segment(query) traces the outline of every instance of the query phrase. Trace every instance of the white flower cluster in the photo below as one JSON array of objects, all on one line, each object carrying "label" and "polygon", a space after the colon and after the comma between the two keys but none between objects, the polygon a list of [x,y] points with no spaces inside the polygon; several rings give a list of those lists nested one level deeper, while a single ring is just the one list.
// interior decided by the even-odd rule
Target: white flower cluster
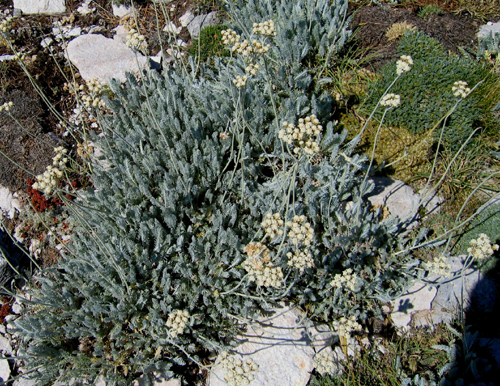
[{"label": "white flower cluster", "polygon": [[312,155],[320,151],[318,140],[318,138],[323,129],[315,115],[312,115],[305,118],[300,118],[298,127],[285,121],[283,124],[284,129],[281,129],[278,133],[278,137],[286,143],[295,145],[293,152],[298,155],[302,151],[308,155]]},{"label": "white flower cluster", "polygon": [[302,243],[307,246],[311,245],[314,238],[314,231],[311,226],[309,222],[306,222],[306,216],[303,215],[299,216],[295,215],[293,218],[292,222],[287,222],[287,226],[292,229],[288,232],[288,236],[291,240],[292,243],[296,245]]},{"label": "white flower cluster", "polygon": [[6,112],[10,111],[13,106],[13,102],[11,101],[9,102],[7,102],[2,105],[0,105],[0,112],[6,111]]},{"label": "white flower cluster", "polygon": [[498,251],[500,247],[496,244],[492,245],[489,236],[483,233],[481,233],[478,238],[470,241],[471,247],[467,250],[469,254],[471,254],[475,259],[482,260],[487,258],[493,255],[494,251]]},{"label": "white flower cluster", "polygon": [[445,277],[451,277],[451,266],[447,261],[446,257],[443,255],[441,255],[434,258],[433,261],[424,263],[424,267],[429,271],[438,275]]},{"label": "white flower cluster", "polygon": [[282,286],[283,275],[281,267],[274,267],[271,261],[270,253],[268,248],[259,242],[251,242],[243,249],[249,257],[245,261],[243,264],[244,269],[249,273],[249,277],[251,281],[256,281],[258,286],[270,287],[274,287],[278,288]]},{"label": "white flower cluster", "polygon": [[[100,97],[103,91],[104,85],[99,82],[97,78],[93,78],[95,79],[87,80],[86,83],[87,89],[87,93],[82,92],[81,97],[86,107],[96,107],[105,108],[105,104],[104,100]],[[81,87],[84,85],[80,85],[80,90],[84,90]]]},{"label": "white flower cluster", "polygon": [[56,156],[53,159],[53,166],[49,165],[44,173],[36,177],[37,181],[32,186],[33,189],[41,191],[47,194],[51,194],[54,189],[58,187],[59,180],[63,173],[64,168],[68,160],[65,156],[68,150],[62,147],[58,147],[53,150],[56,152]]},{"label": "white flower cluster", "polygon": [[255,76],[257,72],[260,68],[259,64],[251,64],[247,66],[245,70],[246,72],[251,74],[251,75]]},{"label": "white flower cluster", "polygon": [[260,34],[266,36],[276,36],[276,32],[275,25],[273,21],[274,20],[270,20],[260,23],[253,23],[253,33],[256,34]]},{"label": "white flower cluster", "polygon": [[147,53],[147,43],[145,39],[145,36],[140,34],[135,28],[131,28],[128,32],[128,34],[126,38],[126,45],[131,48],[141,52],[143,53]]},{"label": "white flower cluster", "polygon": [[267,213],[261,225],[265,232],[272,240],[278,236],[283,236],[283,230],[284,222],[278,212],[273,214]]},{"label": "white flower cluster", "polygon": [[389,93],[382,97],[380,103],[382,106],[391,107],[398,107],[400,103],[400,95],[395,94],[391,93]]},{"label": "white flower cluster", "polygon": [[296,250],[294,253],[290,252],[287,253],[288,261],[288,265],[293,267],[299,269],[300,273],[302,274],[305,268],[312,268],[314,265],[314,261],[311,253],[307,250],[302,251]]},{"label": "white flower cluster", "polygon": [[458,82],[454,82],[452,89],[454,96],[458,98],[465,98],[471,91],[471,89],[467,87],[467,82],[463,81],[456,81]]},{"label": "white flower cluster", "polygon": [[412,64],[413,66],[413,61],[411,57],[411,56],[406,55],[402,55],[398,61],[396,63],[396,69],[397,75],[401,75],[402,73],[410,71]]},{"label": "white flower cluster", "polygon": [[349,269],[344,270],[342,274],[336,274],[333,279],[330,283],[331,286],[339,288],[346,287],[352,291],[356,291],[359,288],[361,280],[357,275],[351,268],[347,268]]},{"label": "white flower cluster", "polygon": [[179,335],[183,334],[184,330],[185,329],[190,315],[187,310],[176,310],[168,315],[168,320],[167,318],[166,326],[170,328],[169,334],[173,339]]},{"label": "white flower cluster", "polygon": [[234,356],[230,356],[226,351],[221,354],[221,367],[226,370],[226,374],[224,378],[227,383],[232,386],[241,386],[250,384],[254,379],[253,373],[258,370],[258,366],[253,359],[249,358],[244,361],[241,359]]},{"label": "white flower cluster", "polygon": [[335,358],[331,354],[324,350],[323,351],[315,355],[313,360],[313,364],[317,372],[322,375],[330,374],[332,375],[336,374],[339,370],[339,368],[335,362]]},{"label": "white flower cluster", "polygon": [[9,16],[4,19],[0,21],[0,33],[6,33],[10,32],[12,25],[12,21],[13,19],[14,18]]},{"label": "white flower cluster", "polygon": [[229,29],[221,31],[222,39],[223,44],[227,46],[232,45],[233,45],[238,42],[239,42],[241,37],[235,31],[231,29]]},{"label": "white flower cluster", "polygon": [[363,327],[357,322],[355,317],[353,316],[352,316],[348,319],[342,316],[337,322],[333,322],[336,328],[339,335],[345,337],[349,337],[352,331],[360,331]]},{"label": "white flower cluster", "polygon": [[233,80],[233,83],[238,89],[243,87],[246,85],[247,77],[246,75],[242,76],[236,76],[236,79]]},{"label": "white flower cluster", "polygon": [[228,29],[221,32],[222,36],[222,40],[225,45],[232,45],[231,50],[243,56],[248,56],[252,53],[261,54],[268,52],[271,47],[270,44],[263,44],[257,40],[253,40],[250,42],[246,39],[240,42],[241,36],[237,34],[234,30]]}]

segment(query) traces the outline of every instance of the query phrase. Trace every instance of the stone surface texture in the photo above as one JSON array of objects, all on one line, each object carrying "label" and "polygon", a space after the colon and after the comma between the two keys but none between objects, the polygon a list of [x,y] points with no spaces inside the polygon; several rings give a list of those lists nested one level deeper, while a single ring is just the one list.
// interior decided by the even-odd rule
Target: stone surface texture
[{"label": "stone surface texture", "polygon": [[4,382],[8,380],[9,377],[11,372],[9,364],[7,359],[0,359],[0,382]]},{"label": "stone surface texture", "polygon": [[62,13],[66,11],[65,0],[14,0],[14,8],[21,10],[23,14],[49,14]]},{"label": "stone surface texture", "polygon": [[130,6],[123,4],[120,5],[112,4],[112,7],[113,15],[117,17],[123,17],[131,14],[134,12],[134,8],[131,6]]},{"label": "stone surface texture", "polygon": [[477,35],[479,39],[487,37],[491,34],[492,32],[494,36],[496,33],[500,33],[500,22],[495,23],[491,22],[490,22],[485,25],[481,26]]},{"label": "stone surface texture", "polygon": [[21,210],[21,204],[18,199],[15,198],[8,188],[4,187],[0,185],[0,212],[2,211],[6,212],[9,217],[12,218],[16,210],[19,211]]},{"label": "stone surface texture", "polygon": [[67,49],[67,54],[68,58],[78,69],[83,79],[88,80],[96,78],[103,83],[108,82],[110,78],[115,78],[121,81],[126,81],[126,72],[136,72],[148,65],[148,59],[142,55],[134,52],[123,43],[103,36],[98,34],[86,34],[78,37],[69,42]]},{"label": "stone surface texture", "polygon": [[[239,338],[245,342],[236,348],[237,353],[245,359],[250,357],[258,364],[259,368],[257,372],[253,374],[255,378],[248,386],[272,385],[277,386],[304,386],[308,383],[313,366],[313,358],[315,351],[307,337],[306,329],[298,325],[301,315],[299,311],[286,308],[276,310],[273,316],[266,318],[260,318],[258,323],[251,325],[247,330],[245,335]],[[228,385],[224,380],[225,370],[217,363],[209,377],[209,386],[217,386]]]},{"label": "stone surface texture", "polygon": [[186,26],[192,38],[198,38],[201,30],[206,27],[217,24],[217,12],[211,12],[208,14],[200,15],[195,17],[188,22]]},{"label": "stone surface texture", "polygon": [[440,204],[443,200],[431,193],[421,195],[414,192],[412,188],[401,181],[392,179],[387,177],[375,177],[373,180],[375,187],[374,191],[369,194],[368,198],[372,205],[380,205],[388,208],[390,212],[390,217],[397,216],[402,220],[406,220],[412,217],[417,220],[416,214],[417,214],[419,205],[424,205],[428,213],[436,213]]},{"label": "stone surface texture", "polygon": [[406,294],[391,302],[392,308],[391,317],[395,326],[401,328],[407,328],[411,324],[415,327],[419,327],[450,322],[454,320],[462,309],[487,313],[492,311],[496,300],[496,292],[494,283],[488,279],[476,268],[463,269],[466,256],[450,257],[446,261],[451,267],[452,276],[448,278],[432,275],[426,279],[434,285],[417,282],[408,290]]}]

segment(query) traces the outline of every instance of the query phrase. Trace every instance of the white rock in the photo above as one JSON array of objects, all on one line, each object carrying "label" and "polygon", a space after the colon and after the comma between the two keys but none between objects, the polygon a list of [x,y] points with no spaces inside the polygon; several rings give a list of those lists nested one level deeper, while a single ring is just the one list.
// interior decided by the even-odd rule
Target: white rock
[{"label": "white rock", "polygon": [[86,15],[95,11],[97,9],[89,7],[90,3],[94,0],[85,0],[77,9],[76,11],[82,15]]},{"label": "white rock", "polygon": [[[496,293],[494,282],[483,276],[479,270],[475,268],[469,268],[462,273],[465,256],[458,257],[449,257],[446,262],[451,265],[452,278],[441,278],[438,280],[444,284],[438,285],[437,294],[432,303],[431,313],[419,314],[414,315],[414,321],[416,326],[452,322],[457,316],[462,309],[483,312],[491,312],[495,303]],[[428,279],[433,280],[438,277],[435,274]]]},{"label": "white rock", "polygon": [[11,311],[15,314],[19,315],[22,311],[23,306],[17,301],[17,298],[16,301],[12,306]]},{"label": "white rock", "polygon": [[9,61],[15,59],[15,55],[6,54],[8,55],[4,55],[0,56],[0,62],[7,61]]},{"label": "white rock", "polygon": [[[244,343],[235,349],[244,359],[251,358],[256,362],[259,367],[258,371],[254,374],[254,379],[248,386],[272,385],[277,386],[304,386],[308,383],[313,366],[313,357],[315,352],[306,336],[305,328],[297,324],[302,317],[299,311],[286,308],[276,310],[274,316],[267,318],[260,318],[259,321],[249,326],[245,334],[241,339]],[[218,386],[227,385],[224,380],[225,370],[217,363],[209,376],[208,386]]]},{"label": "white rock", "polygon": [[495,23],[489,22],[485,25],[481,26],[477,35],[479,39],[483,39],[487,37],[491,34],[492,32],[494,36],[496,33],[500,33],[500,22]]},{"label": "white rock", "polygon": [[0,359],[0,382],[5,382],[7,381],[9,377],[11,372],[9,364],[7,359]]},{"label": "white rock", "polygon": [[187,11],[184,15],[179,18],[179,21],[183,27],[187,27],[188,25],[195,17],[190,11]]},{"label": "white rock", "polygon": [[182,28],[182,25],[181,27],[177,27],[171,20],[164,28],[163,31],[169,33],[177,35],[181,32]]},{"label": "white rock", "polygon": [[16,211],[21,211],[21,205],[19,200],[15,199],[9,189],[0,185],[0,212],[2,211],[6,212],[9,218],[13,217]]},{"label": "white rock", "polygon": [[197,16],[193,19],[187,24],[187,28],[192,38],[196,38],[199,36],[201,29],[213,25],[217,24],[217,12],[210,12],[209,14],[201,15]]},{"label": "white rock", "polygon": [[127,5],[124,4],[120,5],[112,4],[113,15],[120,18],[131,14],[134,12],[134,7]]},{"label": "white rock", "polygon": [[0,324],[0,334],[4,334],[6,333],[6,329],[4,325],[2,324]]},{"label": "white rock", "polygon": [[91,34],[97,34],[106,31],[106,29],[104,27],[100,26],[93,26],[89,28],[88,33]]},{"label": "white rock", "polygon": [[10,340],[4,336],[0,335],[0,351],[8,355],[12,355],[12,348],[10,342]]},{"label": "white rock", "polygon": [[76,28],[72,28],[68,33],[68,36],[71,37],[75,37],[80,36],[82,31],[81,27],[74,27]]},{"label": "white rock", "polygon": [[113,39],[120,42],[125,44],[127,40],[128,32],[129,31],[125,26],[121,25],[120,25],[111,30],[115,32],[115,34],[113,37]]},{"label": "white rock", "polygon": [[115,78],[121,81],[126,81],[126,72],[137,72],[146,67],[148,63],[148,59],[139,53],[135,53],[123,43],[110,39],[98,34],[86,34],[78,37],[69,42],[67,49],[67,57],[78,69],[83,79],[88,80],[96,78],[102,83],[108,82],[110,78]]},{"label": "white rock", "polygon": [[37,14],[41,13],[46,14],[62,13],[66,11],[65,0],[14,0],[14,8],[21,10],[23,14]]},{"label": "white rock", "polygon": [[54,41],[54,39],[50,36],[43,39],[42,39],[41,43],[40,43],[43,48],[46,48],[50,46]]},{"label": "white rock", "polygon": [[430,311],[432,302],[437,294],[437,289],[434,287],[430,287],[420,282],[416,282],[407,292],[406,294],[392,301],[391,304],[393,308],[391,315],[392,320],[395,326],[400,328],[404,328],[408,327],[412,319],[412,315],[419,311]]}]

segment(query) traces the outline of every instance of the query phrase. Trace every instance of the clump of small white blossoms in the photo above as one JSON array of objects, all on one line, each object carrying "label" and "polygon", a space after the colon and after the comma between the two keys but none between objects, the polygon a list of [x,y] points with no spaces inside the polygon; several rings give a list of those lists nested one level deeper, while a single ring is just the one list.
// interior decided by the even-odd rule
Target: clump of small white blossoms
[{"label": "clump of small white blossoms", "polygon": [[248,78],[245,74],[244,76],[236,76],[236,79],[233,80],[233,84],[238,88],[241,88],[245,86]]},{"label": "clump of small white blossoms", "polygon": [[223,44],[227,46],[232,45],[233,45],[238,42],[239,42],[241,37],[235,31],[231,29],[229,29],[221,31],[222,39]]},{"label": "clump of small white blossoms", "polygon": [[258,366],[252,358],[248,358],[244,360],[234,356],[230,356],[226,351],[221,354],[221,367],[226,370],[226,374],[224,378],[227,383],[232,386],[238,386],[247,385],[251,383],[254,379],[254,373],[258,370]]},{"label": "clump of small white blossoms", "polygon": [[382,106],[391,107],[398,107],[400,103],[400,95],[395,94],[391,93],[389,93],[382,97],[380,103]]},{"label": "clump of small white blossoms", "polygon": [[342,316],[337,322],[333,322],[339,335],[345,337],[350,337],[351,333],[356,331],[360,331],[363,327],[357,322],[355,317],[353,316],[352,316],[348,319]]},{"label": "clump of small white blossoms", "polygon": [[454,82],[454,84],[452,88],[452,91],[455,97],[460,98],[465,98],[471,91],[471,89],[467,87],[467,82],[463,81],[456,81],[458,82]]},{"label": "clump of small white blossoms", "polygon": [[271,261],[270,253],[268,248],[259,242],[250,242],[244,249],[245,253],[249,256],[243,264],[243,268],[248,272],[250,281],[256,281],[258,286],[270,287],[274,287],[278,288],[282,286],[283,274],[281,267],[274,267]]},{"label": "clump of small white blossoms", "polygon": [[298,155],[301,151],[308,155],[312,155],[320,151],[318,140],[318,138],[321,133],[323,128],[319,121],[315,115],[312,115],[305,118],[300,118],[298,128],[293,124],[287,122],[283,122],[284,129],[279,130],[278,137],[285,142],[294,146],[293,152]]},{"label": "clump of small white blossoms", "polygon": [[333,287],[339,288],[346,287],[352,291],[356,291],[359,286],[361,279],[356,275],[350,267],[342,272],[342,274],[336,274],[330,284]]},{"label": "clump of small white blossoms", "polygon": [[147,43],[145,39],[145,36],[139,33],[135,28],[131,28],[128,32],[128,34],[126,38],[126,45],[131,48],[141,52],[143,53],[147,53]]},{"label": "clump of small white blossoms", "polygon": [[94,147],[87,141],[83,142],[85,143],[78,143],[77,146],[77,153],[80,157],[85,158],[89,157],[94,151]]},{"label": "clump of small white blossoms", "polygon": [[53,159],[53,165],[47,166],[46,171],[42,174],[36,177],[37,181],[32,186],[33,189],[41,191],[47,194],[51,194],[53,190],[57,187],[59,183],[59,179],[62,177],[64,168],[68,160],[65,156],[68,150],[62,147],[58,147],[53,150],[56,152],[56,156]]},{"label": "clump of small white blossoms", "polygon": [[252,48],[253,52],[254,52],[258,54],[262,54],[266,53],[270,50],[271,46],[270,44],[263,44],[260,42],[256,40],[252,40],[253,50]]},{"label": "clump of small white blossoms", "polygon": [[8,101],[10,102],[7,102],[2,105],[0,105],[0,112],[7,111],[5,112],[9,112],[13,106],[14,105],[12,101]]},{"label": "clump of small white blossoms", "polygon": [[247,56],[251,54],[253,52],[253,48],[251,44],[246,39],[241,42],[237,42],[233,45],[232,50],[233,51],[243,56]]},{"label": "clump of small white blossoms", "polygon": [[467,250],[469,254],[471,254],[475,259],[482,260],[487,258],[493,255],[494,251],[498,251],[500,247],[496,244],[492,245],[489,236],[483,233],[481,233],[478,238],[470,241],[471,247]]},{"label": "clump of small white blossoms", "polygon": [[283,236],[283,230],[284,222],[278,212],[273,214],[267,213],[261,225],[265,232],[272,240],[278,236]]},{"label": "clump of small white blossoms", "polygon": [[451,277],[451,266],[447,261],[446,257],[444,255],[440,255],[440,256],[435,257],[432,261],[424,263],[424,267],[431,272],[444,277]]},{"label": "clump of small white blossoms", "polygon": [[84,104],[88,107],[98,107],[105,108],[105,102],[101,97],[104,87],[104,85],[99,82],[97,78],[93,78],[95,79],[87,80],[86,83],[87,89],[87,93],[81,93],[81,97]]},{"label": "clump of small white blossoms", "polygon": [[258,34],[266,36],[276,36],[276,32],[275,25],[273,21],[274,20],[270,20],[260,23],[253,23],[253,32],[254,34]]},{"label": "clump of small white blossoms", "polygon": [[297,269],[302,273],[307,268],[312,268],[314,265],[312,254],[307,250],[302,251],[296,250],[294,253],[290,252],[287,253],[288,261],[288,265],[293,267]]},{"label": "clump of small white blossoms", "polygon": [[184,330],[186,327],[190,316],[188,310],[176,310],[169,314],[167,319],[166,326],[170,328],[169,330],[169,334],[173,339],[179,335],[183,334]]},{"label": "clump of small white blossoms", "polygon": [[295,215],[293,218],[292,222],[287,222],[287,226],[292,229],[287,233],[292,243],[296,245],[302,243],[307,246],[311,245],[314,238],[314,231],[311,226],[309,222],[306,222],[306,216],[303,215],[299,216]]},{"label": "clump of small white blossoms", "polygon": [[9,16],[2,20],[0,20],[0,33],[9,33],[12,27],[12,23],[13,17],[11,17]]},{"label": "clump of small white blossoms", "polygon": [[254,76],[260,68],[259,64],[251,64],[247,66],[245,70],[248,74],[249,73]]},{"label": "clump of small white blossoms", "polygon": [[410,71],[412,64],[413,66],[413,61],[411,57],[411,56],[406,55],[402,55],[398,61],[396,63],[396,69],[397,75],[401,75],[402,73]]},{"label": "clump of small white blossoms", "polygon": [[315,355],[313,360],[313,364],[317,372],[322,375],[330,374],[333,375],[337,373],[339,369],[336,363],[334,358],[331,354],[324,350],[323,351]]}]

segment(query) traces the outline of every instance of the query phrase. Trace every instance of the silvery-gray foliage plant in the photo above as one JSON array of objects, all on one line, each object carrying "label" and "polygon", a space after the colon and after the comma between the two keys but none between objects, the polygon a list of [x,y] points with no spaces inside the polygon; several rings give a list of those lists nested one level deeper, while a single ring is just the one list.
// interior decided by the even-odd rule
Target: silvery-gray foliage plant
[{"label": "silvery-gray foliage plant", "polygon": [[149,376],[178,372],[187,361],[200,362],[199,352],[227,350],[245,322],[285,299],[306,307],[310,316],[336,323],[340,333],[348,334],[369,316],[379,314],[377,299],[386,300],[404,289],[406,278],[415,274],[410,255],[394,252],[403,242],[398,236],[402,223],[381,220],[381,208],[372,208],[364,197],[373,187],[367,181],[365,159],[352,153],[356,142],[344,143],[347,132],[337,132],[332,117],[332,99],[325,93],[319,93],[303,62],[308,50],[324,58],[345,41],[347,1],[312,0],[292,1],[236,1],[227,8],[232,20],[240,20],[241,30],[226,30],[225,41],[234,48],[229,59],[215,59],[212,67],[197,67],[194,60],[159,73],[151,72],[138,79],[130,74],[125,84],[112,83],[114,97],[106,102],[113,113],[102,118],[103,135],[93,138],[105,156],[93,163],[93,188],[81,193],[69,207],[76,225],[68,252],[58,264],[41,272],[31,292],[32,298],[26,313],[15,324],[24,341],[22,359],[39,385],[76,380],[76,384],[94,384],[100,376],[109,385],[127,385],[142,374]]}]

